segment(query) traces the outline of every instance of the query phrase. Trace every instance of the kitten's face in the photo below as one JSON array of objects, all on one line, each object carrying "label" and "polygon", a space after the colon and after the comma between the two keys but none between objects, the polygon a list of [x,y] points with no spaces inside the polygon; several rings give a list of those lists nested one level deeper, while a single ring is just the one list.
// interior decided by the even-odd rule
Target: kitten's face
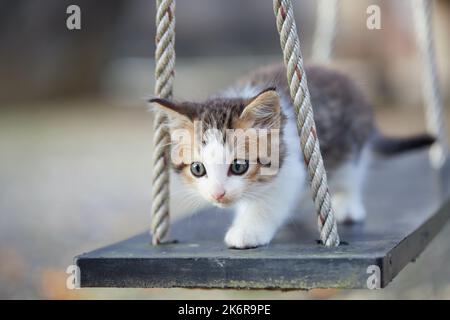
[{"label": "kitten's face", "polygon": [[216,206],[223,207],[231,205],[241,198],[255,198],[258,187],[266,185],[275,177],[282,162],[284,154],[281,136],[281,130],[283,118],[280,108],[278,95],[274,89],[268,89],[251,99],[214,99],[201,104],[191,103],[175,104],[166,100],[156,99],[151,101],[157,109],[166,113],[168,117],[168,124],[171,134],[171,162],[176,171],[190,187],[195,188],[202,197]]}]

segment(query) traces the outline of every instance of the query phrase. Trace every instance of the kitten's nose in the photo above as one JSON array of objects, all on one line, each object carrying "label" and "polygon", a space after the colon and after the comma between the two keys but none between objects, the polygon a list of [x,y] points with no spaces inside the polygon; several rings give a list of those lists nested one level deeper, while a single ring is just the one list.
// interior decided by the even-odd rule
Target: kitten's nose
[{"label": "kitten's nose", "polygon": [[221,189],[218,189],[212,192],[212,194],[211,194],[214,199],[218,201],[222,199],[225,195],[225,190],[223,188],[219,188]]}]

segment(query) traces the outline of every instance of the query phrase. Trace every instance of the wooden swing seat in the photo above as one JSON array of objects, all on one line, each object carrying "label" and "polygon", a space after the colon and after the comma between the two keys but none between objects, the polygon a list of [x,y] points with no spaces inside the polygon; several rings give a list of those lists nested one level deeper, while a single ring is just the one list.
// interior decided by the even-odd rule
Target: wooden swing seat
[{"label": "wooden swing seat", "polygon": [[266,247],[244,250],[227,249],[223,242],[225,232],[231,220],[231,214],[218,209],[208,209],[173,223],[170,239],[177,239],[178,243],[153,246],[147,231],[129,239],[76,257],[75,262],[80,269],[80,287],[158,287],[282,289],[339,288],[367,288],[367,280],[378,266],[380,278],[379,286],[384,287],[410,262],[417,258],[426,246],[441,229],[450,216],[450,201],[446,185],[450,178],[448,168],[439,173],[430,167],[426,150],[387,159],[374,161],[370,169],[365,189],[365,201],[369,215],[364,223],[351,225],[338,225],[342,244],[335,248],[326,248],[317,242],[317,229],[311,208],[301,208],[302,214],[296,214],[294,219],[280,231],[272,243]]}]

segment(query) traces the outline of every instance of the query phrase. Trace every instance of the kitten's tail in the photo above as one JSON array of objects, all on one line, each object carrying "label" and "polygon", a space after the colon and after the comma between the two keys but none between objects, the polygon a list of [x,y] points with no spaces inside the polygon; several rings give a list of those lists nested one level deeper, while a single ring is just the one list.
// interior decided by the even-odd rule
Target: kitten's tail
[{"label": "kitten's tail", "polygon": [[388,137],[384,136],[378,132],[375,132],[372,137],[371,142],[372,148],[375,152],[380,154],[389,156],[430,146],[432,144],[436,141],[436,138],[428,134],[421,134],[413,136],[407,137]]}]

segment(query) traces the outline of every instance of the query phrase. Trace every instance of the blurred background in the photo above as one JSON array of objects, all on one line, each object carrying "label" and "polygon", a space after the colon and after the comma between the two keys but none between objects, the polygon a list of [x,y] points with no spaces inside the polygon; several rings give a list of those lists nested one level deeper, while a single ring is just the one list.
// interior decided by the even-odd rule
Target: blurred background
[{"label": "blurred background", "polygon": [[[27,298],[62,299],[75,298],[255,298],[450,298],[450,226],[446,226],[414,264],[410,264],[384,291],[349,290],[323,290],[280,292],[260,291],[160,289],[97,289],[67,290],[65,270],[75,255],[128,237],[146,229],[150,221],[151,189],[152,115],[148,110],[144,99],[153,93],[154,62],[155,2],[150,0],[122,0],[100,1],[78,0],[0,0],[0,299]],[[421,89],[421,67],[417,50],[409,0],[390,1],[386,0],[357,1],[341,0],[339,23],[333,63],[355,79],[374,104],[378,123],[384,132],[391,134],[409,134],[424,131]],[[261,65],[282,61],[271,0],[190,0],[177,2],[176,68],[175,97],[179,99],[200,99],[229,84],[238,76]],[[435,0],[433,22],[438,69],[448,117],[450,73],[450,1]],[[310,60],[317,8],[315,0],[299,0],[294,3],[304,57]],[[366,9],[372,3],[381,7],[381,30],[368,30]],[[74,3],[81,8],[81,30],[68,30],[66,8]],[[172,207],[174,219],[189,213],[189,208],[178,208],[175,194]]]}]

